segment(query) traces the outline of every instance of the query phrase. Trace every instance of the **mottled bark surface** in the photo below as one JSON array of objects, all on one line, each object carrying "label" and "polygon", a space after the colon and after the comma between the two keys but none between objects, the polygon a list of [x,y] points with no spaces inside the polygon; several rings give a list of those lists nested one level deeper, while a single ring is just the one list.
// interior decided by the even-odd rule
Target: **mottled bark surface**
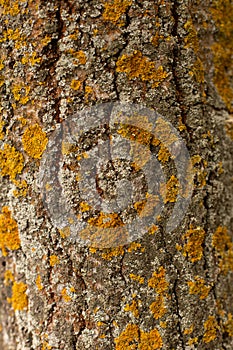
[{"label": "mottled bark surface", "polygon": [[[86,349],[117,350],[138,349],[142,350],[165,349],[233,349],[233,262],[232,223],[233,85],[233,6],[231,0],[183,1],[160,0],[156,1],[114,0],[108,2],[71,0],[67,1],[1,0],[0,53],[0,87],[1,91],[0,132],[1,207],[0,222],[1,271],[0,278],[0,348],[6,350]],[[118,248],[100,249],[73,244],[67,233],[60,231],[54,226],[42,200],[38,180],[41,157],[47,143],[56,127],[75,113],[87,106],[118,100],[141,104],[154,109],[172,123],[186,143],[195,170],[194,189],[191,203],[184,219],[172,234],[165,233],[164,223],[166,219],[163,214],[155,226],[139,240]],[[171,176],[170,160],[165,161],[161,148],[160,160],[165,171]]]}]

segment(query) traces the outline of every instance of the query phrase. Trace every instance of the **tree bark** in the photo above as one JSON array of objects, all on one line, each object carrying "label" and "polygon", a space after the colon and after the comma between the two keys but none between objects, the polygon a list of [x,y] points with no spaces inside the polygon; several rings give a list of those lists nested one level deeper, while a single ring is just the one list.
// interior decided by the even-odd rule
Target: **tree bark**
[{"label": "tree bark", "polygon": [[[6,0],[0,2],[1,20],[0,85],[1,93],[0,138],[1,203],[0,226],[1,270],[0,347],[5,350],[88,349],[115,350],[138,349],[142,350],[165,349],[233,349],[233,261],[232,222],[233,86],[233,6],[231,0],[179,0],[143,1],[139,0],[81,1]],[[72,117],[86,108],[107,102],[121,101],[153,109],[176,129],[188,149],[194,172],[194,186],[190,204],[178,226],[171,232],[166,232],[166,223],[177,200],[177,180],[180,169],[174,169],[174,158],[168,146],[150,139],[148,151],[155,154],[166,175],[168,193],[164,199],[164,211],[142,236],[126,244],[104,247],[93,244],[81,245],[69,236],[69,229],[55,225],[44,199],[40,180],[41,166],[47,175],[46,162],[42,163],[53,135],[60,125],[68,125],[72,129]],[[66,169],[73,176],[78,176],[75,162],[71,159]],[[69,198],[77,196],[69,178],[66,183]],[[69,204],[81,208],[84,213],[89,208],[74,199]],[[77,150],[63,150],[63,157],[74,155]],[[104,225],[97,214],[92,225]],[[143,162],[146,155],[139,152],[139,161]],[[106,128],[102,137],[110,138]],[[127,138],[132,143],[133,132]],[[146,129],[148,119],[142,127]],[[88,141],[94,143],[94,136]]]}]

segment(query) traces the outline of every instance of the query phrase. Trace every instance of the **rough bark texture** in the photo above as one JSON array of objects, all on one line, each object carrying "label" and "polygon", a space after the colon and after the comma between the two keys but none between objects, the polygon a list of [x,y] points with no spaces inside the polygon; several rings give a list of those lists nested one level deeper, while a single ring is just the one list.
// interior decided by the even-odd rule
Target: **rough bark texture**
[{"label": "rough bark texture", "polygon": [[[231,0],[181,1],[160,0],[156,1],[114,0],[110,2],[73,0],[65,1],[1,0],[0,69],[1,109],[0,129],[1,208],[0,221],[1,269],[0,348],[5,350],[88,349],[138,349],[142,350],[153,349],[233,349],[233,307],[232,176],[233,50],[233,6]],[[164,223],[166,219],[162,216],[155,227],[136,242],[118,248],[100,249],[75,245],[65,233],[54,227],[41,199],[38,178],[41,157],[49,137],[58,124],[86,106],[117,100],[138,103],[154,109],[172,123],[186,143],[195,169],[194,189],[191,204],[179,227],[170,234],[165,234]],[[160,156],[165,170],[168,163]]]}]

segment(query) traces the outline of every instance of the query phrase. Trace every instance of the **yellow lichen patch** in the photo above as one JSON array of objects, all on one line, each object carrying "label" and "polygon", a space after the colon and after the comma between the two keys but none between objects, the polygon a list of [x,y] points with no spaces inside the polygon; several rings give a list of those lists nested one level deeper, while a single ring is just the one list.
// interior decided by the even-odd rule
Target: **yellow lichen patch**
[{"label": "yellow lichen patch", "polygon": [[138,306],[138,302],[135,300],[133,300],[131,304],[126,304],[125,308],[124,306],[124,311],[129,312],[131,312],[134,316],[134,317],[138,318],[139,316]]},{"label": "yellow lichen patch", "polygon": [[17,187],[17,189],[13,191],[14,196],[17,197],[23,196],[24,198],[27,195],[28,185],[26,181],[27,180],[22,180],[21,182],[19,181],[14,180],[13,183],[14,181],[14,183]]},{"label": "yellow lichen patch", "polygon": [[195,276],[195,281],[188,281],[187,283],[189,287],[189,293],[191,294],[195,294],[199,295],[200,299],[205,299],[208,295],[211,288],[210,286],[206,286],[205,284],[205,280],[204,279],[199,277],[200,276]]},{"label": "yellow lichen patch", "polygon": [[71,82],[71,85],[70,85],[72,89],[76,91],[80,89],[82,85],[82,81],[80,80],[73,79]]},{"label": "yellow lichen patch", "polygon": [[4,123],[1,119],[0,121],[0,139],[1,141],[4,137],[3,129],[4,125]]},{"label": "yellow lichen patch", "polygon": [[233,337],[233,317],[231,313],[228,314],[228,319],[226,323],[224,325],[224,329],[226,332],[231,337]]},{"label": "yellow lichen patch", "polygon": [[162,348],[163,344],[162,338],[158,330],[156,329],[154,329],[149,332],[148,333],[141,330],[140,333],[140,337],[139,350],[154,350]]},{"label": "yellow lichen patch", "polygon": [[7,41],[11,41],[11,39],[14,43],[15,49],[17,50],[21,48],[23,47],[21,46],[26,46],[27,44],[25,40],[25,37],[21,35],[20,31],[17,27],[14,31],[12,28],[7,29],[9,30],[3,31],[3,32],[0,38],[0,43],[3,42]]},{"label": "yellow lichen patch", "polygon": [[172,175],[166,184],[161,184],[160,187],[160,194],[161,194],[163,198],[165,203],[169,203],[168,202],[172,203],[176,202],[178,193],[179,193],[179,182],[177,178],[173,175]]},{"label": "yellow lichen patch", "polygon": [[111,1],[105,2],[104,5],[103,19],[106,21],[110,21],[116,24],[122,15],[126,12],[127,8],[131,5],[132,1],[133,0],[113,0]]},{"label": "yellow lichen patch", "polygon": [[220,258],[219,265],[220,269],[222,270],[224,274],[226,274],[230,271],[233,271],[233,243],[229,234],[226,227],[219,226],[216,230],[212,238],[212,244]]},{"label": "yellow lichen patch", "polygon": [[193,332],[193,330],[194,328],[192,324],[190,327],[184,330],[184,334],[186,335],[194,333]]},{"label": "yellow lichen patch", "polygon": [[164,39],[164,36],[159,34],[159,32],[155,32],[157,33],[152,37],[151,38],[150,40],[152,44],[156,47],[158,47],[159,43],[159,41]]},{"label": "yellow lichen patch", "polygon": [[157,225],[153,224],[150,228],[149,226],[148,233],[148,234],[153,235],[158,231],[159,227]]},{"label": "yellow lichen patch", "polygon": [[43,289],[43,285],[41,283],[41,277],[39,274],[36,279],[36,285],[38,289],[38,290],[42,290]]},{"label": "yellow lichen patch", "polygon": [[41,350],[51,350],[52,349],[52,345],[51,347],[47,341],[44,341],[42,345],[42,346]]},{"label": "yellow lichen patch", "polygon": [[203,337],[203,341],[206,343],[208,343],[216,339],[217,335],[218,325],[216,320],[214,316],[209,316],[207,320],[207,321],[204,322],[204,326],[205,332]]},{"label": "yellow lichen patch", "polygon": [[25,131],[22,138],[22,141],[25,152],[31,157],[36,159],[40,159],[47,145],[48,139],[45,132],[44,133],[42,129],[38,124],[34,124],[36,125],[29,126]]},{"label": "yellow lichen patch", "polygon": [[50,266],[52,266],[52,267],[58,264],[60,263],[58,262],[60,262],[58,257],[55,255],[51,255],[50,258]]},{"label": "yellow lichen patch", "polygon": [[148,286],[154,289],[156,289],[155,290],[157,294],[161,294],[165,292],[168,288],[169,285],[165,277],[166,272],[165,268],[161,266],[158,270],[157,272],[153,272],[153,276],[148,280]]},{"label": "yellow lichen patch", "polygon": [[152,83],[152,87],[158,87],[160,84],[168,75],[164,70],[162,66],[156,68],[154,62],[149,61],[147,57],[144,57],[140,51],[135,50],[132,55],[122,55],[118,60],[116,64],[116,71],[121,73],[125,73],[129,79],[139,78],[143,81],[148,81]]},{"label": "yellow lichen patch", "polygon": [[215,68],[214,75],[214,83],[219,93],[227,107],[232,113],[233,107],[232,103],[233,99],[232,71],[232,62],[233,40],[233,5],[231,0],[214,0],[213,5],[211,9],[212,15],[216,25],[219,32],[218,34],[217,41],[212,46],[212,51],[214,55],[214,64]]},{"label": "yellow lichen patch", "polygon": [[136,126],[132,125],[124,124],[117,130],[117,133],[126,138],[141,144],[149,146],[152,136],[152,134],[151,133]]},{"label": "yellow lichen patch", "polygon": [[82,51],[77,51],[79,52],[74,52],[73,55],[75,58],[79,60],[80,64],[84,65],[86,62],[87,61],[85,53]]},{"label": "yellow lichen patch", "polygon": [[22,64],[32,65],[33,66],[38,63],[40,63],[42,58],[40,57],[36,58],[36,52],[31,53],[33,54],[28,54],[28,53],[23,56],[22,61],[21,59]]},{"label": "yellow lichen patch", "polygon": [[202,258],[203,254],[203,245],[205,238],[205,231],[200,227],[196,227],[198,228],[190,228],[182,237],[183,240],[187,241],[183,248],[183,255],[188,257],[190,261],[194,262],[198,261]]},{"label": "yellow lichen patch", "polygon": [[155,301],[150,305],[150,309],[155,319],[159,319],[160,318],[166,313],[166,309],[164,301],[164,297],[162,295],[158,295]]},{"label": "yellow lichen patch", "polygon": [[143,251],[141,250],[144,248],[141,248],[141,244],[136,242],[132,242],[127,250],[127,251],[131,253],[131,252],[139,250]]},{"label": "yellow lichen patch", "polygon": [[7,207],[3,207],[2,210],[2,214],[0,214],[0,247],[2,251],[3,256],[7,256],[6,248],[10,249],[11,250],[16,250],[20,248],[20,241],[17,222],[13,219],[11,215],[11,211]]},{"label": "yellow lichen patch", "polygon": [[131,279],[139,283],[139,284],[143,284],[144,282],[144,277],[142,277],[142,276],[131,273],[129,276]]},{"label": "yellow lichen patch", "polygon": [[102,228],[114,228],[120,226],[124,226],[124,224],[122,220],[118,214],[116,213],[109,213],[100,212],[100,213],[97,218],[92,218],[88,219],[88,223],[93,226],[96,226]]},{"label": "yellow lichen patch", "polygon": [[106,251],[105,252],[101,254],[102,258],[106,260],[111,260],[113,257],[120,256],[124,255],[124,247],[122,246],[118,246],[120,247],[106,249]]},{"label": "yellow lichen patch", "polygon": [[68,302],[72,300],[70,299],[72,299],[70,295],[68,295],[67,290],[66,288],[63,288],[61,292],[62,297],[65,302]]},{"label": "yellow lichen patch", "polygon": [[24,165],[24,160],[23,155],[19,152],[13,147],[12,148],[9,144],[5,144],[3,150],[0,150],[0,163],[1,175],[4,176],[9,176],[11,180],[15,179],[16,175],[21,173]]},{"label": "yellow lichen patch", "polygon": [[14,282],[14,277],[11,271],[10,270],[6,270],[4,276],[4,283],[7,287],[10,283],[10,282]]},{"label": "yellow lichen patch", "polygon": [[114,340],[116,344],[115,350],[131,350],[135,349],[144,350],[154,350],[159,349],[161,348],[163,344],[162,339],[157,329],[154,329],[149,332],[145,332],[138,327],[137,325],[133,324],[128,324],[126,328],[119,336],[119,337]]},{"label": "yellow lichen patch", "polygon": [[171,155],[170,154],[170,153],[167,148],[163,145],[162,144],[158,153],[158,160],[162,162],[162,164],[163,164],[168,161]]},{"label": "yellow lichen patch", "polygon": [[198,337],[193,337],[195,338],[190,338],[188,341],[188,345],[191,346],[193,344],[197,344],[198,342]]},{"label": "yellow lichen patch", "polygon": [[12,86],[12,92],[14,96],[14,99],[20,103],[24,105],[25,104],[29,101],[29,98],[30,86],[28,86],[23,83],[19,83]]},{"label": "yellow lichen patch", "polygon": [[87,85],[85,87],[85,99],[88,99],[90,94],[91,96],[93,93],[93,88],[91,86]]},{"label": "yellow lichen patch", "polygon": [[9,303],[11,303],[14,310],[24,310],[28,305],[28,298],[26,294],[27,286],[27,285],[22,282],[14,282],[12,288],[12,297],[7,299]]},{"label": "yellow lichen patch", "polygon": [[126,328],[119,336],[119,337],[114,340],[114,341],[116,345],[115,350],[127,350],[136,349],[137,347],[138,342],[139,338],[139,333],[140,331],[138,326],[134,324],[128,324]]}]

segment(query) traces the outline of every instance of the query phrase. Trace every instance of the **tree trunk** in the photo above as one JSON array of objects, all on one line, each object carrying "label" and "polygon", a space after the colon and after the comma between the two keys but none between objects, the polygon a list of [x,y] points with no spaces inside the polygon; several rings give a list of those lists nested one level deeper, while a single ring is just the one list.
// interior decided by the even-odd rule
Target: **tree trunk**
[{"label": "tree trunk", "polygon": [[[89,349],[109,350],[146,349],[233,349],[233,262],[232,222],[233,58],[233,6],[231,0],[174,0],[143,1],[139,0],[83,1],[79,0],[59,1],[1,0],[0,73],[1,105],[0,128],[1,213],[0,218],[1,277],[0,346],[3,350]],[[80,200],[81,175],[88,177],[88,169],[103,156],[106,162],[93,178],[99,197],[107,201],[130,189],[134,196],[131,205],[119,213],[94,209],[90,204],[91,193],[87,190],[86,200]],[[108,118],[109,107],[126,110],[127,119],[116,118],[111,128],[105,118],[100,127],[95,122],[102,114]],[[139,227],[150,210],[154,210],[161,199],[163,204],[153,220],[140,231]],[[115,140],[118,158],[113,160],[100,150],[106,140],[110,149]],[[87,112],[82,125],[82,111],[96,105],[93,121]],[[161,174],[152,173],[152,157],[161,170]],[[138,222],[129,233],[125,227],[131,224],[130,214]],[[76,224],[80,219],[85,227],[79,230]],[[75,133],[80,134],[78,139],[72,144]],[[156,188],[156,195],[149,192],[151,187]],[[121,186],[113,185],[117,178]],[[96,146],[100,153],[95,157]],[[134,180],[134,186],[126,185]]]}]

